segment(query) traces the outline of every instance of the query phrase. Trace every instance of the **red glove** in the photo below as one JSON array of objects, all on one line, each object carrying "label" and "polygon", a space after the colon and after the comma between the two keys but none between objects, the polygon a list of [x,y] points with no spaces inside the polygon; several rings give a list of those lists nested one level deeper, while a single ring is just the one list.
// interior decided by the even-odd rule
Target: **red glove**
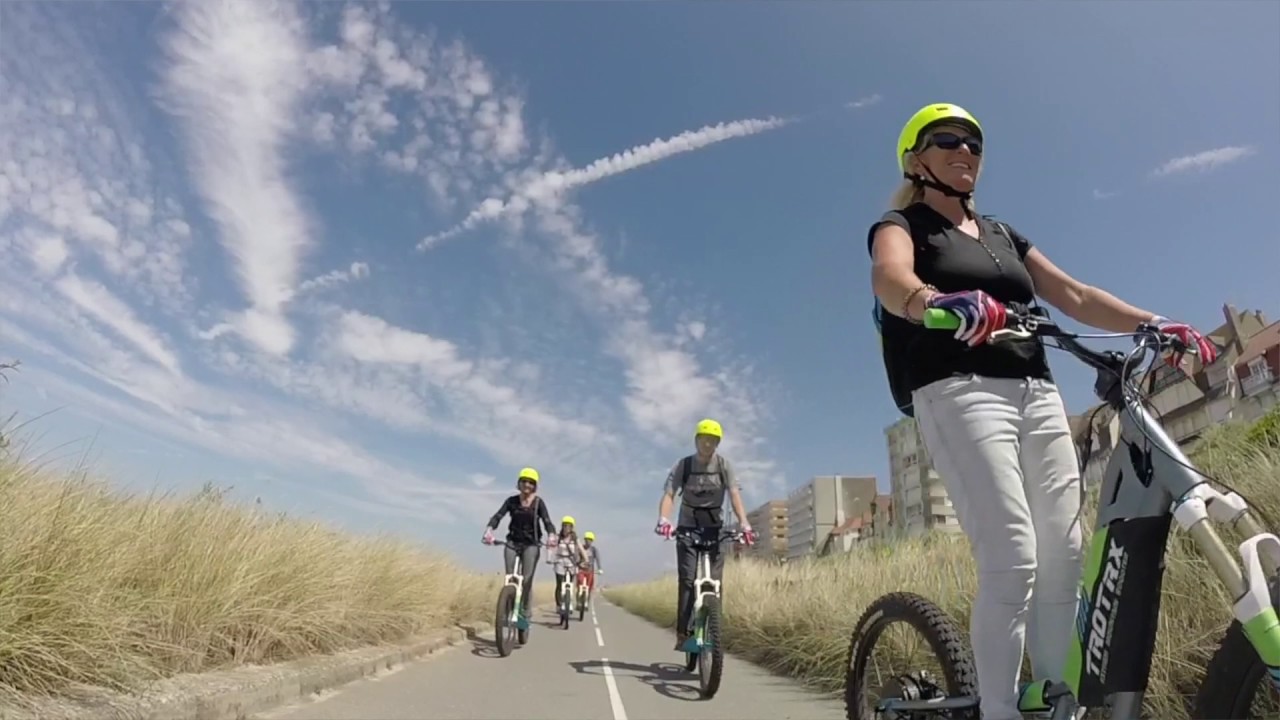
[{"label": "red glove", "polygon": [[757,538],[756,534],[750,525],[743,524],[741,528],[742,536],[742,541],[749,546],[754,545]]},{"label": "red glove", "polygon": [[994,332],[1004,328],[1007,314],[1003,305],[982,290],[932,295],[925,304],[929,308],[939,308],[953,312],[960,317],[960,326],[954,334],[955,339],[965,342],[971,347],[986,342]]},{"label": "red glove", "polygon": [[[1161,316],[1154,316],[1151,322],[1161,333],[1175,338],[1188,348],[1194,349],[1205,367],[1217,359],[1217,349],[1212,343],[1193,327],[1184,323],[1175,322]],[[1173,368],[1180,368],[1184,353],[1176,352],[1170,354],[1166,360]]]},{"label": "red glove", "polygon": [[655,528],[655,533],[667,539],[671,539],[674,534],[674,528],[671,522],[665,518],[661,518]]}]

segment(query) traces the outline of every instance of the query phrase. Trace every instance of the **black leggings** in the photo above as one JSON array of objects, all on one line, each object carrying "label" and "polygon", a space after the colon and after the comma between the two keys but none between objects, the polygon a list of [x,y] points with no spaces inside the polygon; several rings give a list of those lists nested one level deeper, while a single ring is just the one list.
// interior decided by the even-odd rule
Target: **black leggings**
[{"label": "black leggings", "polygon": [[[694,584],[698,570],[697,565],[698,550],[690,541],[683,537],[678,537],[676,544],[678,588],[678,602],[677,633],[683,635],[687,630],[696,600]],[[712,579],[722,580],[725,561],[725,555],[718,544],[709,551]],[[720,527],[698,530],[705,540],[715,541],[719,537]]]}]

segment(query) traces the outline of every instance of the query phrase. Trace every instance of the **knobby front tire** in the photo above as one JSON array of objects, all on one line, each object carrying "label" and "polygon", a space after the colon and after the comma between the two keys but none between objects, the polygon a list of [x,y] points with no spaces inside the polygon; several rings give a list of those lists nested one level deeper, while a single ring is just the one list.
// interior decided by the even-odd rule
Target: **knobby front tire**
[{"label": "knobby front tire", "polygon": [[951,697],[977,697],[977,676],[971,650],[964,634],[948,614],[927,598],[913,593],[899,592],[881,596],[869,606],[858,621],[852,634],[848,656],[845,694],[846,720],[875,720],[874,707],[865,715],[862,707],[868,702],[864,680],[868,664],[877,641],[885,629],[895,622],[908,624],[925,639],[942,667],[946,687],[942,689]]},{"label": "knobby front tire", "polygon": [[704,643],[698,656],[701,694],[704,699],[710,699],[716,694],[721,683],[723,667],[722,616],[719,598],[710,595],[704,599]]},{"label": "knobby front tire", "polygon": [[512,613],[515,607],[516,588],[510,585],[505,585],[498,596],[494,626],[495,630],[495,642],[500,656],[505,658],[509,655],[516,640],[515,635],[516,629],[511,620]]},{"label": "knobby front tire", "polygon": [[[1271,711],[1265,718],[1276,718],[1277,695],[1272,689],[1267,668],[1246,636],[1240,621],[1232,620],[1219,646],[1206,666],[1206,673],[1196,696],[1192,716],[1196,720],[1253,720],[1259,717],[1252,709],[1252,704],[1260,690],[1265,694],[1271,690]],[[1280,577],[1273,577],[1270,582],[1273,607],[1280,608]]]}]

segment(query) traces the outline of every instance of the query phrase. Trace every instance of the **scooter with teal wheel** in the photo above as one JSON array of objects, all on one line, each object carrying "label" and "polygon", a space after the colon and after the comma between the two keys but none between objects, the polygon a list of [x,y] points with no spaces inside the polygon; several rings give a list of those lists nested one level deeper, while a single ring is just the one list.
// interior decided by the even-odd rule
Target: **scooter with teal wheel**
[{"label": "scooter with teal wheel", "polygon": [[686,655],[685,670],[691,672],[696,668],[699,674],[701,696],[705,699],[713,698],[720,686],[723,668],[721,581],[714,579],[711,569],[711,552],[727,541],[737,541],[743,537],[742,532],[719,530],[715,540],[710,540],[695,529],[679,528],[674,536],[689,542],[696,551],[696,573],[693,588],[695,595],[694,606],[688,620],[687,638],[682,648]]}]

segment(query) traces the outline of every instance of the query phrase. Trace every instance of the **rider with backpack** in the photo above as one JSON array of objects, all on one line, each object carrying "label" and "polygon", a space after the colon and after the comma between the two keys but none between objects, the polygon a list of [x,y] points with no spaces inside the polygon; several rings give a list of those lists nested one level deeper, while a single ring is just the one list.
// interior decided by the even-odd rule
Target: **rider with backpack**
[{"label": "rider with backpack", "polygon": [[[721,425],[714,420],[704,419],[697,424],[695,431],[695,454],[683,458],[674,465],[667,477],[659,509],[660,518],[654,532],[669,540],[676,532],[669,519],[676,494],[682,497],[678,520],[680,529],[691,529],[704,539],[716,542],[715,548],[711,553],[712,577],[719,581],[722,577],[724,558],[718,542],[724,523],[722,515],[724,500],[728,496],[747,545],[754,544],[755,536],[747,520],[735,474],[728,460],[716,452],[723,435]],[[697,568],[697,549],[682,537],[677,537],[678,607],[676,650],[681,650],[687,637],[686,630],[694,602],[693,583]]]},{"label": "rider with backpack", "polygon": [[[1019,232],[975,213],[972,196],[981,168],[985,137],[977,119],[955,104],[931,104],[918,111],[903,127],[895,150],[904,179],[890,210],[871,226],[868,236],[877,319],[891,392],[901,412],[917,418],[922,436],[973,550],[978,572],[978,589],[971,616],[971,633],[984,720],[1012,720],[1045,707],[1039,685],[1018,686],[1025,638],[1035,679],[1064,677],[1062,663],[1072,636],[1082,549],[1080,471],[1064,404],[1051,374],[1042,343],[1033,338],[985,344],[1003,326],[1006,306],[1024,311],[1040,297],[1080,323],[1115,332],[1130,332],[1148,323],[1197,350],[1203,363],[1213,363],[1217,350],[1194,329],[1124,303],[1106,291],[1080,282],[1059,268]],[[954,334],[922,328],[923,312],[939,307],[960,315],[961,327]]]}]

